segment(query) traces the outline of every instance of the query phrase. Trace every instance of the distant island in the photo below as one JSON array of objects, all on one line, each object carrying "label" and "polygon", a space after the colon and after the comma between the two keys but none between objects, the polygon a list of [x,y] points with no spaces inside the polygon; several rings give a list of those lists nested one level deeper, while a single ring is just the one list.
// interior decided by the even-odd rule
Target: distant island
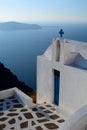
[{"label": "distant island", "polygon": [[29,29],[33,30],[40,29],[42,28],[40,25],[36,24],[29,24],[16,22],[2,22],[4,23],[0,23],[0,30],[4,31],[8,30],[6,31],[15,30],[31,30]]}]

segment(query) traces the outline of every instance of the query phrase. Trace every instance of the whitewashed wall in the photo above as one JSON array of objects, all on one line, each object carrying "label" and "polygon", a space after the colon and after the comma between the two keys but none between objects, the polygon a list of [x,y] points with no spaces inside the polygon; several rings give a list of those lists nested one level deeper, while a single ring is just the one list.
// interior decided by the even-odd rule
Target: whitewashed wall
[{"label": "whitewashed wall", "polygon": [[[54,39],[52,46],[49,47],[44,54],[45,55],[39,56],[37,58],[37,103],[45,103],[43,102],[53,103],[54,99],[54,78],[53,71],[54,69],[60,71],[60,84],[59,103],[59,107],[60,105],[64,107],[67,111],[67,109],[73,112],[80,108],[81,107],[87,104],[87,70],[81,69],[80,69],[78,64],[76,67],[72,67],[74,61],[77,55],[80,53],[86,58],[87,57],[86,53],[83,53],[83,49],[87,48],[87,44],[76,42],[78,41],[61,40],[60,41],[60,57],[59,61],[56,61],[56,45],[58,41],[58,39],[56,39],[55,41]],[[82,51],[81,49],[82,47]]]},{"label": "whitewashed wall", "polygon": [[51,103],[53,102],[53,96],[54,92],[53,85],[53,74],[51,65],[51,61],[50,61],[44,56],[45,57],[39,56],[37,58],[37,87],[38,85],[37,90],[37,101],[38,103],[42,103],[46,102]]},{"label": "whitewashed wall", "polygon": [[69,107],[67,108],[73,111],[75,111],[81,107],[87,104],[87,71],[73,67],[67,66],[64,65],[63,70],[61,72],[61,76],[62,76],[61,80],[60,93],[60,104],[64,106],[65,108]]}]

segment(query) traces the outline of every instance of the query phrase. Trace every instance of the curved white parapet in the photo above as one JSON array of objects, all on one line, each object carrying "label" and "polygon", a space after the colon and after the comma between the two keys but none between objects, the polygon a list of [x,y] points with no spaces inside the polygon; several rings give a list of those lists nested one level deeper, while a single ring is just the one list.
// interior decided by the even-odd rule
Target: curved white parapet
[{"label": "curved white parapet", "polygon": [[60,129],[61,130],[87,130],[87,105],[81,108],[72,115],[64,124]]},{"label": "curved white parapet", "polygon": [[21,98],[20,99],[23,103],[25,105],[29,107],[32,107],[33,106],[33,102],[32,98],[28,96],[20,90],[19,89],[15,87],[16,88],[13,88],[14,93],[17,97]]},{"label": "curved white parapet", "polygon": [[20,90],[18,88],[14,87],[15,88],[11,88],[6,90],[0,91],[0,99],[4,99],[12,96],[15,95],[18,97],[23,104],[23,105],[27,105],[28,107],[32,107],[33,103],[32,99]]}]

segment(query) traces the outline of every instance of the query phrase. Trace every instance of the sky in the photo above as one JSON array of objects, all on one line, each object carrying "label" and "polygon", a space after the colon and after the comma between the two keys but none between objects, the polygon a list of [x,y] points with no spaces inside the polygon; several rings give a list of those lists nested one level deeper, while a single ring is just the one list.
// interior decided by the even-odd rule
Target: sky
[{"label": "sky", "polygon": [[7,21],[14,21],[31,22],[72,22],[87,23],[87,0],[0,0],[0,22]]}]

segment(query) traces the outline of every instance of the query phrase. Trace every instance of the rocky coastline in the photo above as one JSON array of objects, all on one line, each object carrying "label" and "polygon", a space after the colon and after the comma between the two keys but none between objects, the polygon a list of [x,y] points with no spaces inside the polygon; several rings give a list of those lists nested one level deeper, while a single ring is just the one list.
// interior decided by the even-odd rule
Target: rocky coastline
[{"label": "rocky coastline", "polygon": [[0,91],[3,90],[11,88],[16,87],[25,93],[33,98],[34,96],[34,103],[36,99],[35,97],[36,95],[34,90],[23,82],[18,79],[17,76],[12,73],[10,69],[6,68],[3,63],[0,62]]}]

